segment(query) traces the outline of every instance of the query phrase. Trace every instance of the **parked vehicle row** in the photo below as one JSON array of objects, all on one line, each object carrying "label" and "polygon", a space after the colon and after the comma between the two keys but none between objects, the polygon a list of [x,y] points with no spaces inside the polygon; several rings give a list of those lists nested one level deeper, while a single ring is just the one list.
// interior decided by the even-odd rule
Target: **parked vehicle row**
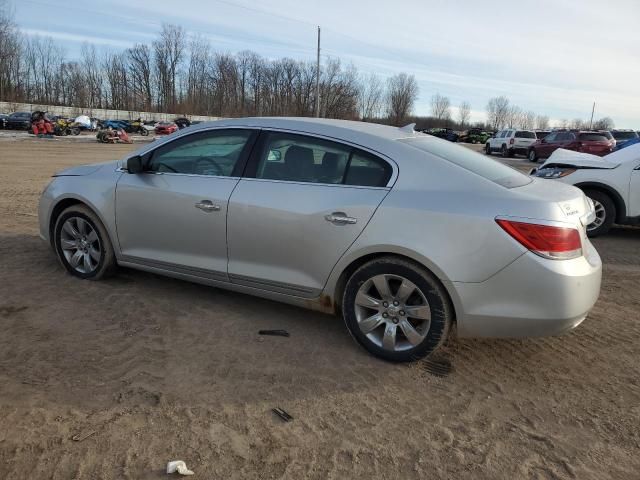
[{"label": "parked vehicle row", "polygon": [[[106,129],[110,127],[115,130],[123,129],[125,132],[147,136],[151,131],[160,134],[167,134],[172,133],[180,129],[186,128],[201,122],[191,122],[187,117],[179,117],[171,122],[163,122],[149,121],[145,122],[140,119],[134,121],[121,119],[100,120],[92,117],[82,115],[75,118],[70,118],[62,116],[47,116],[48,121],[54,126],[58,125],[56,133],[61,135],[76,134],[83,130],[89,130]],[[5,129],[24,130],[31,131],[32,121],[32,112],[15,112],[9,115],[0,114],[0,128]],[[72,131],[67,126],[75,123]]]}]

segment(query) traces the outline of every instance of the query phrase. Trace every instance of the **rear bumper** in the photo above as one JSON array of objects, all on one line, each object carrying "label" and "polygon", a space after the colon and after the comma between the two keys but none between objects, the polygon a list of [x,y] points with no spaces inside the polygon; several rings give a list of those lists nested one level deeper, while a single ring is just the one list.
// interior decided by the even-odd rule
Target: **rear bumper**
[{"label": "rear bumper", "polygon": [[547,336],[562,333],[575,327],[583,321],[599,296],[601,280],[601,260],[595,248],[588,241],[583,246],[585,255],[573,260],[549,260],[528,252],[486,281],[479,283],[452,283],[457,296],[454,301],[458,318],[458,335],[462,337],[494,337],[511,338]]}]

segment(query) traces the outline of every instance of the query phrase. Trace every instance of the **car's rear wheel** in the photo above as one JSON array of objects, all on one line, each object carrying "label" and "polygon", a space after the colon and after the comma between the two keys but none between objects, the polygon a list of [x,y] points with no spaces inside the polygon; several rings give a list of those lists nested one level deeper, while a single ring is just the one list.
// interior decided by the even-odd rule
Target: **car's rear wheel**
[{"label": "car's rear wheel", "polygon": [[486,155],[491,155],[491,148],[489,143],[486,143],[485,146],[485,151]]},{"label": "car's rear wheel", "polygon": [[82,205],[74,205],[64,210],[57,219],[54,228],[54,246],[59,259],[68,272],[79,278],[97,280],[108,276],[116,270],[116,262],[113,248],[106,230],[97,216],[88,208]]},{"label": "car's rear wheel", "polygon": [[587,235],[590,237],[594,237],[608,233],[614,223],[616,215],[616,208],[614,203],[610,197],[607,194],[597,190],[585,190],[584,194],[591,199],[595,208],[595,220],[587,226]]},{"label": "car's rear wheel", "polygon": [[509,153],[506,145],[503,145],[501,149],[501,154],[503,158],[507,158],[509,155]]},{"label": "car's rear wheel", "polygon": [[436,350],[446,340],[454,315],[448,296],[444,288],[435,276],[423,268],[409,261],[393,257],[381,257],[365,264],[354,273],[347,282],[342,303],[343,316],[348,329],[354,338],[371,353],[386,360],[402,362],[420,359]]},{"label": "car's rear wheel", "polygon": [[538,161],[538,157],[536,152],[535,149],[531,148],[529,151],[527,156],[529,161],[534,163]]}]

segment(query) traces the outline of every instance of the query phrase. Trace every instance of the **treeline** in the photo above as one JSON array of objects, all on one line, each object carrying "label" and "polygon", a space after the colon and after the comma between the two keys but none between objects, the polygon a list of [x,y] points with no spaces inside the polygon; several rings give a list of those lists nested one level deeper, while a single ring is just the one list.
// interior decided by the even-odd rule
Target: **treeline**
[{"label": "treeline", "polygon": [[[51,39],[21,34],[14,20],[9,0],[0,0],[0,101],[80,107],[232,117],[237,116],[314,116],[316,107],[316,63],[287,58],[267,59],[251,51],[234,54],[217,52],[203,37],[190,37],[181,26],[164,25],[155,40],[149,44],[139,43],[124,51],[99,53],[93,45],[83,44],[79,60],[69,60],[63,47]],[[414,75],[400,73],[385,80],[375,75],[363,75],[352,65],[343,66],[339,59],[327,59],[321,65],[319,81],[319,108],[321,117],[369,120],[397,125],[415,122],[417,128],[447,127],[462,130],[474,126],[495,130],[508,127],[545,129],[549,127],[549,117],[520,109],[503,96],[490,99],[486,107],[487,121],[470,124],[471,106],[466,100],[454,107],[448,97],[438,94],[431,96],[431,116],[411,116],[419,93]],[[608,117],[598,121],[594,127],[611,129],[614,123]],[[563,120],[560,126],[586,125],[580,119],[571,121]]]},{"label": "treeline", "polygon": [[[200,37],[189,37],[181,26],[164,25],[157,38],[150,44],[137,44],[123,51],[99,54],[93,45],[84,44],[78,61],[67,59],[63,48],[51,39],[22,35],[12,17],[7,0],[0,0],[0,101],[93,108],[184,113],[215,116],[314,116],[316,106],[316,63],[285,58],[270,60],[250,51],[231,54],[215,51],[207,41]],[[329,118],[360,119],[386,118],[399,125],[408,117],[419,95],[415,77],[402,73],[384,81],[374,75],[361,75],[353,65],[344,66],[338,59],[329,59],[322,63],[319,82],[320,116]]]}]

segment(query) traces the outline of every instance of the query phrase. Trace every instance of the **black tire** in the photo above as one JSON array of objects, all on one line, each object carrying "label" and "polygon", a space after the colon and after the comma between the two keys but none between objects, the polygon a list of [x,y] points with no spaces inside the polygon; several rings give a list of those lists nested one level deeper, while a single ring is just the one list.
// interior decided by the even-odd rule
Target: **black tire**
[{"label": "black tire", "polygon": [[509,155],[508,150],[506,146],[507,145],[503,145],[501,149],[501,154],[503,158],[507,158]]},{"label": "black tire", "polygon": [[[55,221],[53,232],[54,248],[59,260],[69,273],[79,278],[93,280],[99,280],[107,277],[113,274],[117,268],[114,250],[106,229],[94,212],[84,205],[73,205],[64,210]],[[88,223],[97,235],[97,244],[99,247],[100,257],[95,268],[88,272],[83,273],[75,269],[66,258],[62,246],[62,232],[63,226],[68,219],[80,218]]]},{"label": "black tire", "polygon": [[491,156],[492,152],[491,148],[489,143],[486,143],[485,146],[485,154]]},{"label": "black tire", "polygon": [[[454,316],[454,312],[448,294],[438,279],[431,273],[422,267],[410,261],[391,256],[387,256],[370,261],[354,272],[347,282],[342,301],[342,312],[345,323],[349,331],[356,341],[372,354],[389,361],[400,362],[414,361],[429,355],[440,347],[447,338]],[[380,275],[388,275],[402,277],[412,282],[427,301],[430,312],[430,322],[423,340],[414,346],[400,350],[388,350],[377,344],[366,335],[359,327],[356,309],[356,297],[360,289],[369,280]],[[383,334],[387,324],[381,324],[369,333]],[[401,340],[408,344],[408,337],[405,337],[401,325],[396,325]],[[409,321],[410,316],[400,310],[401,319]]]},{"label": "black tire", "polygon": [[140,132],[141,135],[144,136],[148,136],[150,131],[143,127],[141,127]]},{"label": "black tire", "polygon": [[79,135],[80,133],[80,129],[76,127],[72,127],[71,129],[71,133],[75,136]]},{"label": "black tire", "polygon": [[530,162],[537,163],[538,161],[538,157],[536,152],[535,149],[531,148],[528,153],[527,156],[527,157]]},{"label": "black tire", "polygon": [[[605,193],[598,190],[584,190],[585,195],[591,199],[597,207],[600,205],[604,208],[604,217],[601,224],[599,226],[595,226],[596,222],[593,223],[587,226],[587,235],[592,238],[608,233],[614,222],[617,214],[616,207],[610,196]],[[596,214],[599,215],[599,208],[596,208]]]}]

